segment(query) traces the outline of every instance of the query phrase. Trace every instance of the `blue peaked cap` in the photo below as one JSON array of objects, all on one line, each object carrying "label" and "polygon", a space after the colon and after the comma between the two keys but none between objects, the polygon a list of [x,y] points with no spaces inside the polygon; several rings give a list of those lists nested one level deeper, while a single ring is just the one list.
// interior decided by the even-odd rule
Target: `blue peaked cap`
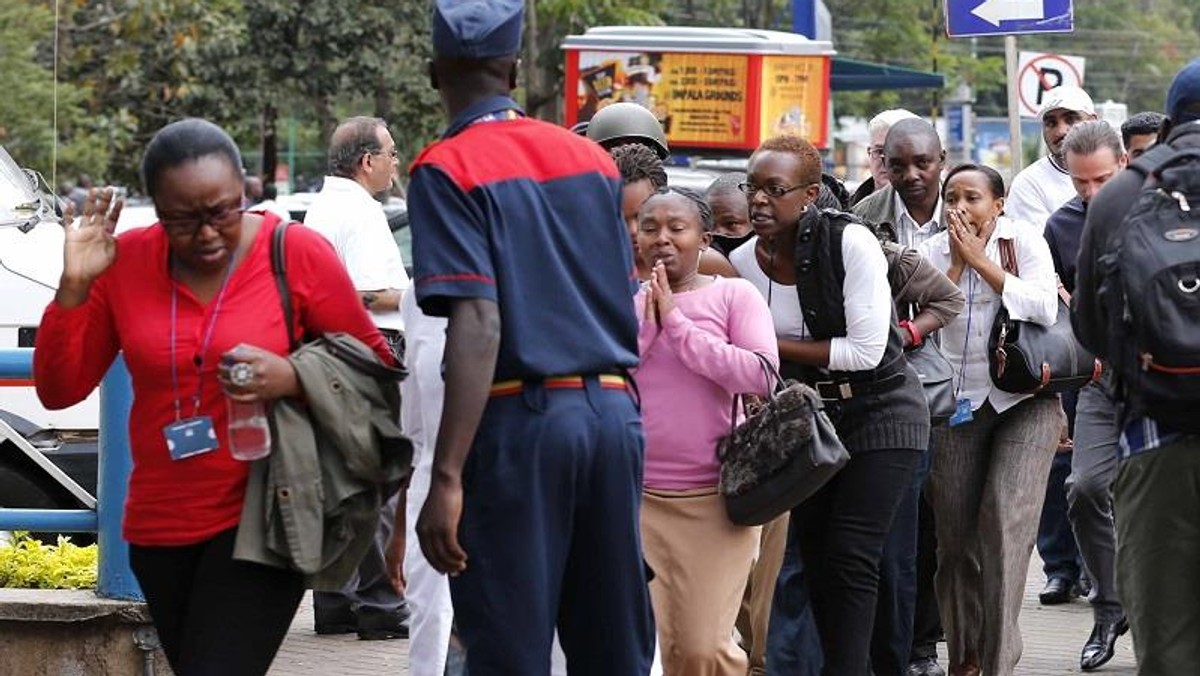
[{"label": "blue peaked cap", "polygon": [[435,56],[441,58],[485,59],[513,55],[520,53],[523,22],[524,0],[435,0],[432,28],[432,43]]}]

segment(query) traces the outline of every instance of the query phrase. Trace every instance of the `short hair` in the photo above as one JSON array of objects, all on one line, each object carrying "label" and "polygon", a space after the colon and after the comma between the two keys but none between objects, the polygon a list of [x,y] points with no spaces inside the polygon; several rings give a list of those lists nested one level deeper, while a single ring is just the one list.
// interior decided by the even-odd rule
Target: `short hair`
[{"label": "short hair", "polygon": [[914,117],[902,119],[891,126],[885,139],[885,154],[887,154],[887,148],[893,148],[904,139],[922,140],[931,140],[939,152],[944,149],[939,135],[935,127],[924,119]]},{"label": "short hair", "polygon": [[1107,121],[1098,119],[1084,121],[1076,124],[1070,128],[1063,141],[1063,152],[1083,156],[1090,155],[1105,147],[1112,150],[1114,158],[1120,159],[1124,153],[1124,146],[1118,133]]},{"label": "short hair", "polygon": [[623,183],[627,185],[644,180],[649,180],[656,190],[667,185],[668,179],[662,161],[654,150],[647,146],[639,144],[626,144],[612,149],[610,153],[620,173]]},{"label": "short hair", "polygon": [[739,196],[744,196],[740,189],[740,185],[746,182],[746,175],[741,172],[731,172],[718,175],[707,188],[705,192],[705,199],[731,194],[735,194]]},{"label": "short hair", "polygon": [[1166,119],[1166,115],[1153,111],[1143,111],[1134,115],[1121,124],[1120,130],[1123,147],[1128,148],[1133,135],[1157,134]]},{"label": "short hair", "polygon": [[970,163],[964,163],[956,166],[947,173],[942,185],[943,197],[951,179],[958,174],[970,171],[975,171],[983,174],[987,179],[994,198],[1004,198],[1006,193],[1003,177],[994,169],[985,165]]},{"label": "short hair", "polygon": [[387,129],[387,124],[382,118],[363,116],[355,116],[347,119],[340,123],[331,136],[328,158],[328,167],[331,175],[352,180],[357,172],[359,162],[364,154],[382,152],[382,146],[378,138],[377,129]]},{"label": "short hair", "polygon": [[157,193],[162,175],[166,171],[190,161],[195,161],[211,155],[222,156],[240,175],[242,165],[240,152],[232,137],[220,127],[202,118],[186,118],[166,125],[153,135],[143,154],[140,170],[145,194],[153,199]]},{"label": "short hair", "polygon": [[756,152],[765,150],[792,154],[800,161],[802,174],[799,179],[803,185],[817,184],[821,182],[822,166],[822,160],[820,154],[810,142],[798,136],[790,135],[780,135],[768,139],[760,144]]},{"label": "short hair", "polygon": [[643,202],[642,208],[652,200],[659,196],[680,195],[693,204],[697,211],[702,231],[710,232],[715,228],[715,223],[712,209],[702,195],[698,192],[689,188],[674,186],[663,186]]},{"label": "short hair", "polygon": [[868,132],[869,136],[873,136],[879,132],[889,128],[893,125],[902,120],[909,119],[919,119],[919,116],[906,109],[890,109],[881,112],[873,117],[868,124]]}]

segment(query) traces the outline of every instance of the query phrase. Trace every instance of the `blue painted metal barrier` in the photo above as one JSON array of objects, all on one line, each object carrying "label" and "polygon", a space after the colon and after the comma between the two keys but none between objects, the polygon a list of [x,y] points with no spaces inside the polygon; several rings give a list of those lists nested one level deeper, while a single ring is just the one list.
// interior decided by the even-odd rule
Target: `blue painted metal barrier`
[{"label": "blue painted metal barrier", "polygon": [[[128,433],[128,422],[132,399],[131,382],[123,357],[119,356],[105,376],[100,389],[99,456],[97,510],[40,510],[0,508],[0,530],[35,530],[73,532],[96,532],[98,536],[98,574],[97,595],[106,598],[142,600],[142,594],[128,564],[128,547],[121,535],[121,525],[128,478],[132,466]],[[0,379],[26,380],[32,377],[32,349],[0,349]]]}]

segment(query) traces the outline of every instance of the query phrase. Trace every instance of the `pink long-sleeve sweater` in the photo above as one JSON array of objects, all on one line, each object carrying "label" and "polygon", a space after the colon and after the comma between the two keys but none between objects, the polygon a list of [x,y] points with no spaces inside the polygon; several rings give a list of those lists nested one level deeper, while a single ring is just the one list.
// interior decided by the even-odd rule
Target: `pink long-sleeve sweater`
[{"label": "pink long-sleeve sweater", "polygon": [[763,298],[749,282],[741,279],[716,278],[712,283],[690,292],[674,293],[675,309],[661,318],[661,328],[654,319],[645,320],[645,288],[634,297],[640,319],[639,348],[641,362],[635,373],[641,396],[646,445],[644,485],[650,489],[681,490],[715,486],[720,473],[716,450],[718,440],[729,433],[733,396],[737,393],[765,394],[769,383],[756,352],[778,367],[778,352],[772,316]]}]

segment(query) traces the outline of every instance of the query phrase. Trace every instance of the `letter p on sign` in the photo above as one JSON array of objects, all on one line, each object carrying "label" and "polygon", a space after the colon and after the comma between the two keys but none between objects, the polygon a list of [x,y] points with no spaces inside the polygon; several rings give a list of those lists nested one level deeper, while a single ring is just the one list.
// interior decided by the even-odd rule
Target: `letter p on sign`
[{"label": "letter p on sign", "polygon": [[1085,60],[1083,57],[1047,53],[1019,52],[1017,86],[1018,90],[1019,112],[1022,117],[1037,117],[1046,92],[1055,87],[1069,85],[1083,88]]}]

